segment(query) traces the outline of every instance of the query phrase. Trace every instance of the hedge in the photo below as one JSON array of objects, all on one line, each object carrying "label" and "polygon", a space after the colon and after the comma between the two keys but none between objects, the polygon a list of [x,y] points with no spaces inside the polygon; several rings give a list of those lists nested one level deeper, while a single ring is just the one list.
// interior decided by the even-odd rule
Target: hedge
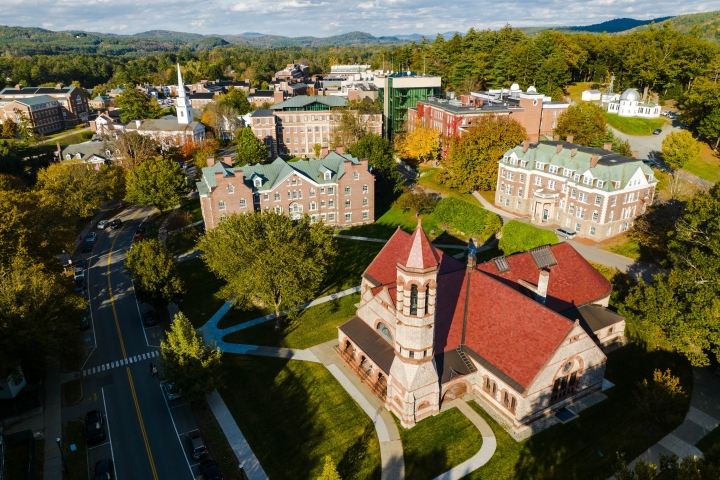
[{"label": "hedge", "polygon": [[474,238],[477,243],[483,243],[500,230],[501,226],[500,220],[497,215],[482,208],[452,197],[444,197],[436,206],[433,213],[436,221],[441,224],[447,225],[452,228]]},{"label": "hedge", "polygon": [[508,255],[519,252],[524,252],[534,248],[546,245],[551,245],[559,242],[555,233],[549,230],[541,229],[529,224],[513,220],[502,226],[502,236],[499,241],[499,248],[503,251],[504,255]]}]

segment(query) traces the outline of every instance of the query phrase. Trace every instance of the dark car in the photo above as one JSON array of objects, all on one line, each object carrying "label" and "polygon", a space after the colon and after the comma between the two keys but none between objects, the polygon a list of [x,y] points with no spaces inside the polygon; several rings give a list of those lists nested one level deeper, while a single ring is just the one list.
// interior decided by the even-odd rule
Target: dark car
[{"label": "dark car", "polygon": [[113,219],[109,224],[110,228],[114,230],[120,228],[122,225],[122,221],[119,219]]},{"label": "dark car", "polygon": [[661,129],[656,129],[653,131],[653,135],[660,135],[662,131]]},{"label": "dark car", "polygon": [[80,322],[79,326],[80,330],[87,330],[90,326],[90,321],[88,317],[86,316],[84,316]]},{"label": "dark car", "polygon": [[86,439],[88,443],[98,442],[104,439],[105,437],[103,416],[101,412],[97,410],[92,410],[87,413],[85,419]]},{"label": "dark car", "polygon": [[143,235],[139,233],[135,233],[132,241],[135,242],[137,242],[143,240]]},{"label": "dark car", "polygon": [[200,473],[204,476],[206,480],[223,480],[223,477],[217,465],[214,461],[210,460],[206,460],[201,462],[198,468]]},{"label": "dark car", "polygon": [[86,286],[85,282],[84,277],[80,277],[75,279],[75,292],[81,295],[84,293],[85,287]]},{"label": "dark car", "polygon": [[577,234],[575,233],[577,232],[564,228],[559,228],[555,230],[556,234],[569,240],[575,238]]},{"label": "dark car", "polygon": [[93,243],[95,242],[97,238],[97,234],[94,232],[92,232],[88,234],[85,241],[88,243]]},{"label": "dark car", "polygon": [[86,242],[85,244],[84,242],[81,252],[84,253],[89,253],[91,252],[93,248],[93,244],[91,243]]},{"label": "dark car", "polygon": [[146,231],[146,228],[144,227],[138,227],[136,230],[136,234],[144,235]]},{"label": "dark car", "polygon": [[104,459],[99,461],[95,465],[95,471],[94,480],[113,480],[113,463],[111,459]]},{"label": "dark car", "polygon": [[146,312],[142,312],[142,320],[145,326],[152,326],[157,324],[157,319],[155,315],[154,311],[144,311]]},{"label": "dark car", "polygon": [[208,450],[203,440],[198,432],[194,432],[186,435],[185,438],[191,453],[194,460],[198,460],[208,454]]}]

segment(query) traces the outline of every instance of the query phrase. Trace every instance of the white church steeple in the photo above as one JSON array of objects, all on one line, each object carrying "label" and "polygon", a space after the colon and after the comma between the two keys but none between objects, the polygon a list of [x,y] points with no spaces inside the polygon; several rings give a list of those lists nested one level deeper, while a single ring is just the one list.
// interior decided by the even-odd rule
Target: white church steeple
[{"label": "white church steeple", "polygon": [[178,91],[177,106],[176,104],[178,123],[181,124],[189,124],[193,122],[193,117],[192,108],[189,100],[186,96],[179,64],[177,64],[178,74]]}]

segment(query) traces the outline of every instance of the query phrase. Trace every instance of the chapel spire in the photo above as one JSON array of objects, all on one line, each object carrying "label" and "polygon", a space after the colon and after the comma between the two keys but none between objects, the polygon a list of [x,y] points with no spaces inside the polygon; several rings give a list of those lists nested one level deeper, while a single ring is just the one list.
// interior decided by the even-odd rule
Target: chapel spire
[{"label": "chapel spire", "polygon": [[178,62],[177,66],[178,72],[178,94],[176,107],[177,113],[177,119],[179,124],[187,125],[193,122],[193,114],[190,100],[186,96],[185,89],[182,78],[180,67]]},{"label": "chapel spire", "polygon": [[408,256],[403,266],[410,268],[422,270],[439,266],[439,255],[437,251],[430,242],[422,227],[420,218],[418,224],[411,238],[411,248]]}]

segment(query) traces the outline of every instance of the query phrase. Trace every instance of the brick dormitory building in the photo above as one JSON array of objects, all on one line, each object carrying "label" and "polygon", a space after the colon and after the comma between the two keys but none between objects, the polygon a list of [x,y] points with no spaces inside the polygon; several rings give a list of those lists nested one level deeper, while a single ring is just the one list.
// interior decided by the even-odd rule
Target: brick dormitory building
[{"label": "brick dormitory building", "polygon": [[507,211],[521,215],[530,215],[533,224],[556,224],[576,232],[578,236],[600,240],[622,233],[632,226],[634,218],[643,213],[653,200],[657,181],[651,168],[636,157],[637,153],[633,151],[633,158],[625,157],[610,150],[611,144],[606,144],[604,150],[573,144],[570,135],[565,143],[557,140],[534,143],[528,141],[506,152],[499,162],[495,204]]},{"label": "brick dormitory building", "polygon": [[89,101],[86,92],[81,88],[58,84],[54,87],[24,87],[20,85],[4,88],[0,93],[0,124],[7,119],[18,122],[22,119],[19,113],[23,113],[34,130],[40,134],[47,134],[88,122],[89,114]]},{"label": "brick dormitory building", "polygon": [[320,221],[333,226],[347,226],[374,222],[374,176],[370,173],[367,159],[358,159],[350,155],[331,152],[321,160],[287,162],[279,157],[271,163],[233,167],[229,157],[216,162],[213,156],[207,159],[208,166],[202,169],[202,178],[197,184],[204,222],[207,229],[213,228],[226,219],[229,215],[257,211],[272,211],[298,218],[305,214],[309,215],[313,222]]}]

